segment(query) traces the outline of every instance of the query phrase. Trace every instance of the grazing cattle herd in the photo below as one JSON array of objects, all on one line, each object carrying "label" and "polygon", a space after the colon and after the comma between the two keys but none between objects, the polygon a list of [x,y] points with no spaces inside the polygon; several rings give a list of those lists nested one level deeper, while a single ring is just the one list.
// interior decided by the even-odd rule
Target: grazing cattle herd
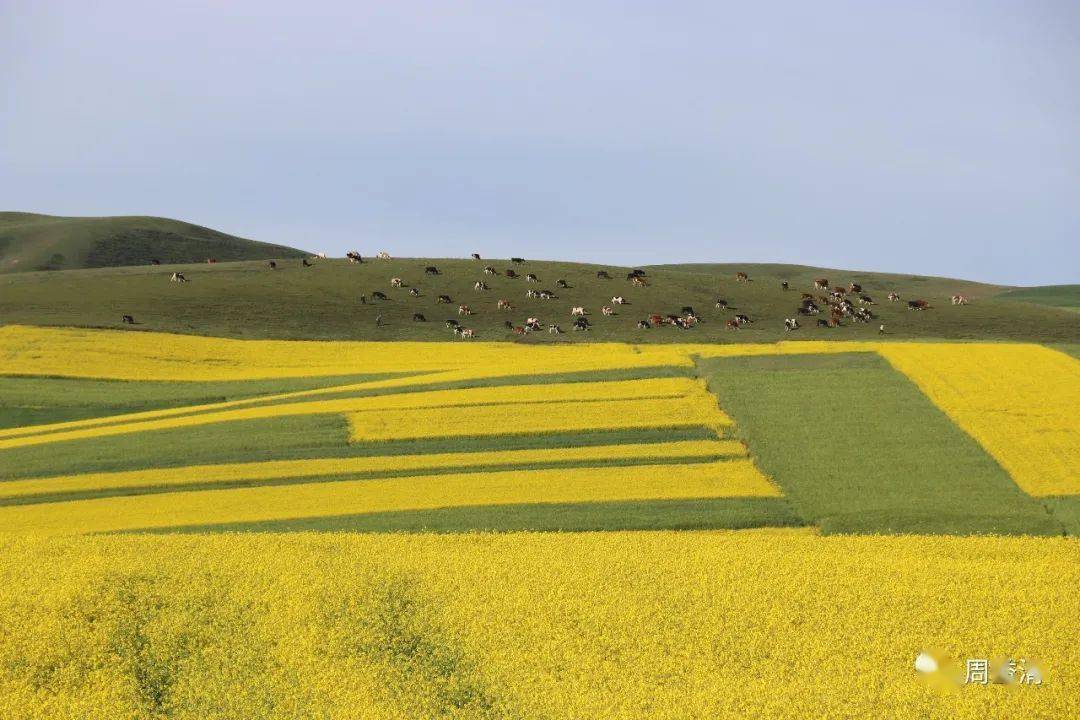
[{"label": "grazing cattle herd", "polygon": [[[801,292],[792,316],[783,319],[784,332],[794,332],[803,328],[798,318],[818,316],[815,325],[820,328],[840,328],[846,323],[868,323],[877,319],[873,309],[876,301],[857,283],[834,285],[826,277],[813,280],[813,292]],[[678,314],[651,313],[646,317],[632,320],[634,328],[641,331],[667,326],[688,331],[704,321],[690,306],[682,306]],[[562,328],[556,323],[542,324],[538,317],[530,317],[520,326],[507,319],[503,326],[515,335],[524,335],[541,331],[546,327],[549,334],[562,334]],[[572,304],[569,309],[573,331],[588,332],[592,326],[587,306]],[[610,297],[610,303],[599,308],[604,318],[619,318],[616,308],[632,305],[625,295],[617,294]],[[753,321],[747,312],[739,312],[723,320],[726,330],[737,331],[752,325]],[[642,269],[633,269],[624,276],[632,288],[650,288],[648,273]],[[444,325],[462,339],[475,338],[476,329],[464,327],[456,319],[447,319]],[[420,288],[409,286],[403,277],[389,277],[390,289],[409,288],[409,297],[423,298]],[[559,300],[552,290],[527,288],[525,299]],[[926,299],[906,300],[906,307],[913,312],[933,309]],[[507,298],[499,298],[494,306],[501,312],[515,312],[515,307]],[[722,312],[736,310],[724,298],[716,298],[714,308]],[[436,265],[425,265],[422,270],[425,276],[439,277],[444,274]],[[449,294],[438,294],[433,302],[437,305],[455,305]],[[346,257],[350,263],[363,264],[364,260],[359,251],[348,251]],[[492,288],[485,280],[476,280],[472,286],[475,292],[487,292]],[[962,306],[970,302],[964,294],[951,295],[951,305]],[[497,277],[501,274],[495,266],[488,264],[481,269],[484,276]],[[170,281],[180,284],[189,282],[182,271],[171,273]],[[473,309],[468,304],[458,304],[458,316],[473,316]],[[540,284],[540,278],[535,272],[524,273],[524,281],[529,284]],[[501,275],[507,279],[515,280],[521,277],[513,268],[505,268]],[[740,271],[733,276],[736,283],[751,283],[748,273]],[[386,293],[376,290],[371,292],[372,301],[390,301]],[[598,270],[595,277],[599,280],[612,281],[611,272]],[[890,303],[902,302],[901,296],[894,290],[886,295]],[[301,267],[312,267],[314,258],[326,256],[320,253],[317,257],[303,257]],[[560,278],[555,283],[560,290],[573,288],[566,279]],[[427,322],[425,315],[418,311],[412,313],[412,322]],[[791,284],[785,280],[780,282],[780,293],[791,291]],[[134,316],[125,313],[122,318],[123,324],[135,324]],[[392,259],[388,252],[380,251],[375,257],[381,260]],[[515,265],[527,264],[525,258],[515,257],[510,260]],[[272,270],[277,269],[278,261],[270,260],[267,266]],[[369,297],[360,294],[360,303],[367,305]],[[481,261],[481,255],[472,252],[472,260]],[[886,325],[880,324],[877,332],[884,334]],[[218,260],[208,257],[206,262],[213,265]],[[376,325],[383,326],[381,313]]]}]

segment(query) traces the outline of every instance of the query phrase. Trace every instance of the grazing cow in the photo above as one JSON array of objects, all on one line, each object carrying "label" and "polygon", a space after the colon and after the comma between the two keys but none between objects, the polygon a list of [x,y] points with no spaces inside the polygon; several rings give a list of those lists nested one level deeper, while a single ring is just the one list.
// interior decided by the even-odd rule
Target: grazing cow
[{"label": "grazing cow", "polygon": [[476,253],[472,253],[471,257],[475,260],[481,260],[481,258],[480,254]]},{"label": "grazing cow", "polygon": [[372,298],[378,300],[387,300],[387,296],[380,291],[374,291],[372,294]]},{"label": "grazing cow", "polygon": [[517,272],[512,269],[506,269],[504,273],[505,277],[512,279],[518,278]]},{"label": "grazing cow", "polygon": [[270,269],[276,269],[278,264],[274,261],[272,260],[268,262],[268,265]]},{"label": "grazing cow", "polygon": [[521,264],[525,263],[525,259],[518,257],[512,257],[510,262],[517,264]]},{"label": "grazing cow", "polygon": [[497,303],[497,309],[501,310],[512,311],[513,308],[509,301],[504,299],[500,299]]},{"label": "grazing cow", "polygon": [[798,315],[805,316],[810,316],[815,315],[819,313],[819,311],[815,305],[812,309],[803,305],[803,307],[799,307],[796,311]]},{"label": "grazing cow", "polygon": [[831,327],[829,320],[823,319],[818,319],[816,323],[818,327],[822,327],[826,328]]},{"label": "grazing cow", "polygon": [[784,320],[785,330],[789,332],[799,329],[800,325],[797,318],[789,318]]},{"label": "grazing cow", "polygon": [[173,272],[170,281],[172,282],[185,283],[187,282],[186,278],[182,272]]},{"label": "grazing cow", "polygon": [[574,322],[574,327],[573,325],[575,331],[588,331],[590,327],[589,321],[584,317],[578,317]]},{"label": "grazing cow", "polygon": [[481,281],[477,281],[474,285],[474,291],[485,291],[489,290],[489,286],[485,282]]},{"label": "grazing cow", "polygon": [[439,275],[441,274],[437,266],[428,266],[424,268],[424,273],[428,275]]},{"label": "grazing cow", "polygon": [[611,280],[611,275],[607,271],[601,270],[596,273],[597,279],[602,279]]},{"label": "grazing cow", "polygon": [[534,317],[528,317],[525,326],[527,331],[540,331],[542,328],[541,324],[538,318]]},{"label": "grazing cow", "polygon": [[504,321],[504,327],[509,330],[513,330],[514,326],[512,322],[508,320]]},{"label": "grazing cow", "polygon": [[445,325],[447,329],[455,328],[460,327],[460,322],[454,319],[449,319],[445,321]]},{"label": "grazing cow", "polygon": [[470,307],[466,305],[459,305],[458,312],[459,315],[463,315],[468,316],[472,314],[472,311]]},{"label": "grazing cow", "polygon": [[718,298],[715,303],[715,308],[721,310],[727,310],[729,306],[727,301],[723,299]]},{"label": "grazing cow", "polygon": [[856,321],[867,323],[874,319],[873,312],[866,308],[861,308],[852,315]]},{"label": "grazing cow", "polygon": [[450,296],[444,294],[438,296],[436,300],[436,304],[454,304]]},{"label": "grazing cow", "polygon": [[814,286],[816,290],[824,291],[829,289],[829,283],[828,279],[824,278],[819,278],[814,281]]},{"label": "grazing cow", "polygon": [[866,295],[859,295],[858,301],[860,305],[867,305],[871,306],[875,304],[873,300],[870,296]]},{"label": "grazing cow", "polygon": [[359,252],[355,251],[347,251],[346,256],[351,263],[363,264],[362,258]]},{"label": "grazing cow", "polygon": [[413,313],[412,318],[413,322],[426,322],[426,317],[421,313]]},{"label": "grazing cow", "polygon": [[215,258],[207,258],[207,261],[205,261],[209,264],[213,264],[217,263],[217,259]]},{"label": "grazing cow", "polygon": [[154,265],[159,265],[161,264],[160,260],[156,258],[152,258],[151,260],[151,264]]},{"label": "grazing cow", "polygon": [[669,314],[665,316],[665,322],[668,324],[675,325],[677,321],[681,319],[678,315],[673,314]]},{"label": "grazing cow", "polygon": [[626,275],[626,280],[629,281],[633,281],[634,279],[642,277],[642,276],[635,272],[631,272]]},{"label": "grazing cow", "polygon": [[752,324],[752,320],[748,316],[744,314],[738,314],[735,316],[735,320],[739,325]]},{"label": "grazing cow", "polygon": [[632,284],[637,287],[648,287],[648,281],[644,278],[640,276],[634,276],[632,280]]},{"label": "grazing cow", "polygon": [[842,287],[836,287],[829,292],[829,296],[835,299],[843,298],[846,294],[846,289]]},{"label": "grazing cow", "polygon": [[921,311],[926,309],[930,307],[928,301],[920,299],[909,301],[908,300],[907,305],[908,309],[914,311]]},{"label": "grazing cow", "polygon": [[656,327],[662,325],[664,321],[663,315],[653,313],[649,317],[649,322],[651,326]]},{"label": "grazing cow", "polygon": [[651,327],[650,323],[646,320],[639,320],[636,325],[637,329],[648,329]]},{"label": "grazing cow", "polygon": [[535,274],[531,273],[527,273],[525,277],[526,282],[538,282],[538,278]]},{"label": "grazing cow", "polygon": [[521,326],[514,326],[513,329],[514,334],[524,335],[526,332],[526,328]]},{"label": "grazing cow", "polygon": [[409,291],[409,295],[414,297],[418,297],[420,296],[420,292],[419,288],[411,288]]},{"label": "grazing cow", "polygon": [[489,275],[497,275],[497,270],[493,267],[489,265],[484,267],[484,274]]},{"label": "grazing cow", "polygon": [[310,267],[313,265],[312,264],[307,258],[303,258],[302,261],[302,266],[305,267]]},{"label": "grazing cow", "polygon": [[611,299],[611,303],[614,305],[622,305],[627,304],[623,296],[613,296]]},{"label": "grazing cow", "polygon": [[538,298],[542,300],[546,300],[557,299],[557,297],[552,291],[548,290],[541,290],[538,294]]},{"label": "grazing cow", "polygon": [[558,324],[550,324],[548,330],[549,334],[562,334],[563,332],[561,328]]},{"label": "grazing cow", "polygon": [[897,292],[893,291],[888,294],[888,300],[891,302],[897,302],[901,300],[900,296]]},{"label": "grazing cow", "polygon": [[570,287],[565,279],[559,279],[556,284],[558,288],[563,289],[570,289]]},{"label": "grazing cow", "polygon": [[391,286],[395,288],[400,288],[404,286],[403,280],[399,277],[391,278]]},{"label": "grazing cow", "polygon": [[376,254],[378,259],[386,260],[390,260],[391,258],[388,252],[384,251],[380,251]]},{"label": "grazing cow", "polygon": [[571,316],[584,316],[586,313],[585,308],[581,306],[572,306],[570,313]]},{"label": "grazing cow", "polygon": [[740,328],[740,324],[735,320],[727,320],[724,327],[728,330],[737,330]]},{"label": "grazing cow", "polygon": [[749,276],[744,272],[736,272],[735,279],[738,282],[749,282]]},{"label": "grazing cow", "polygon": [[613,308],[606,305],[602,307],[602,314],[605,316],[613,316],[615,313]]},{"label": "grazing cow", "polygon": [[788,291],[789,289],[789,284],[786,280],[781,282],[781,287],[782,291]]},{"label": "grazing cow", "polygon": [[122,324],[135,324],[135,321],[132,315],[122,315]]},{"label": "grazing cow", "polygon": [[526,298],[539,298],[539,291],[531,289],[526,290]]},{"label": "grazing cow", "polygon": [[475,330],[466,328],[461,330],[459,336],[463,339],[472,339],[475,335]]},{"label": "grazing cow", "polygon": [[857,294],[862,292],[862,286],[857,283],[851,282],[848,287],[848,291],[852,293]]},{"label": "grazing cow", "polygon": [[965,295],[959,294],[955,294],[951,297],[951,301],[953,305],[964,305],[968,304],[968,300]]}]

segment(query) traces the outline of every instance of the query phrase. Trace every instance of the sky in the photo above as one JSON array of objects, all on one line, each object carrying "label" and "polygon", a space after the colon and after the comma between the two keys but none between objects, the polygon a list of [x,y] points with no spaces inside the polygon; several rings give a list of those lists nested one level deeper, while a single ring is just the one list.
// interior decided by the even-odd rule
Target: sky
[{"label": "sky", "polygon": [[1080,3],[1071,0],[847,2],[526,1],[134,1],[0,0],[0,208],[63,215],[154,215],[178,218],[239,235],[342,256],[347,249],[407,256],[519,256],[632,265],[668,262],[789,262],[843,268],[934,274],[1013,284],[1080,283]]}]

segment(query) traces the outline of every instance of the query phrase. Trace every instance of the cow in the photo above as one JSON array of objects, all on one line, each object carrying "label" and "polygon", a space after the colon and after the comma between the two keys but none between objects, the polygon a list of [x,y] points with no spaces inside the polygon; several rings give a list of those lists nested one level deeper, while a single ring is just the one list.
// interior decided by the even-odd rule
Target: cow
[{"label": "cow", "polygon": [[837,299],[843,298],[846,294],[846,289],[842,287],[836,287],[829,292],[829,296],[832,298]]},{"label": "cow", "polygon": [[159,265],[161,264],[160,260],[156,258],[152,258],[151,261],[150,261],[152,265]]},{"label": "cow", "polygon": [[512,330],[514,334],[523,335],[527,332],[525,327],[519,326],[515,326]]},{"label": "cow", "polygon": [[271,269],[276,269],[277,267],[277,263],[272,260],[268,262],[268,267]]},{"label": "cow", "polygon": [[557,299],[557,297],[552,291],[548,290],[541,290],[538,294],[538,298],[542,300],[546,300]]},{"label": "cow", "polygon": [[413,297],[419,297],[421,293],[420,289],[418,288],[411,288],[409,291],[409,295]]},{"label": "cow", "polygon": [[851,282],[848,287],[848,291],[854,294],[858,294],[862,292],[862,286],[857,283]]},{"label": "cow", "polygon": [[782,291],[786,291],[785,292],[789,290],[789,284],[786,280],[781,282],[781,287]]},{"label": "cow", "polygon": [[853,316],[857,321],[867,323],[874,319],[874,315],[869,309],[865,308],[861,308],[855,312]]},{"label": "cow", "polygon": [[497,270],[493,266],[487,265],[489,266],[485,266],[483,272],[487,275],[497,275]]},{"label": "cow", "polygon": [[563,332],[561,328],[558,324],[550,324],[548,330],[549,334],[562,334]]},{"label": "cow", "polygon": [[372,294],[372,298],[378,300],[387,300],[387,296],[380,291],[374,291]]},{"label": "cow", "polygon": [[481,258],[480,254],[476,253],[472,253],[471,257],[475,260],[481,260]]},{"label": "cow", "polygon": [[388,260],[392,259],[388,252],[384,251],[379,251],[377,254],[377,259]]},{"label": "cow", "polygon": [[578,317],[574,322],[574,327],[573,325],[575,331],[588,331],[590,327],[589,321],[584,317]]},{"label": "cow", "polygon": [[654,327],[662,325],[664,321],[663,316],[659,314],[654,314],[649,315],[649,324]]},{"label": "cow", "polygon": [[497,309],[502,310],[511,311],[514,309],[508,300],[500,299],[497,303]]},{"label": "cow", "polygon": [[723,299],[718,298],[715,303],[715,308],[721,310],[727,310],[729,306],[727,301]]},{"label": "cow", "polygon": [[897,292],[893,291],[888,294],[888,300],[891,302],[897,302],[901,300],[900,296]]},{"label": "cow", "polygon": [[462,339],[470,339],[475,336],[475,332],[473,329],[465,328],[461,330],[459,336]]},{"label": "cow", "polygon": [[606,305],[602,307],[602,314],[605,316],[613,316],[615,313],[613,308]]},{"label": "cow", "polygon": [[217,259],[215,258],[207,258],[206,262],[209,264],[213,264],[217,263]]},{"label": "cow", "polygon": [[581,306],[573,306],[570,312],[570,316],[584,316],[586,313],[585,308]]},{"label": "cow", "polygon": [[736,272],[735,279],[738,282],[749,282],[749,276],[744,272]]},{"label": "cow", "polygon": [[636,325],[637,329],[648,329],[651,327],[650,323],[646,320],[639,320]]},{"label": "cow", "polygon": [[413,313],[412,318],[413,322],[426,322],[426,317],[421,313]]},{"label": "cow", "polygon": [[460,327],[460,322],[454,319],[449,319],[445,321],[445,325],[447,329],[455,328]]},{"label": "cow", "polygon": [[312,263],[305,257],[306,258],[302,258],[302,266],[305,267],[311,267]]},{"label": "cow", "polygon": [[507,320],[503,323],[505,328],[509,330],[513,330],[514,326],[512,322],[508,320]]},{"label": "cow", "polygon": [[402,278],[397,277],[393,277],[390,282],[393,288],[400,288],[404,286]]},{"label": "cow", "polygon": [[528,317],[525,326],[527,331],[538,331],[542,329],[541,323],[537,317]]},{"label": "cow", "polygon": [[526,262],[523,258],[517,257],[512,257],[510,262],[517,264],[522,264]]},{"label": "cow", "polygon": [[728,330],[737,330],[740,328],[740,324],[735,320],[727,320],[724,327]]},{"label": "cow", "polygon": [[828,279],[824,278],[819,278],[814,281],[815,290],[826,291],[829,287],[829,283]]},{"label": "cow", "polygon": [[349,251],[345,254],[350,263],[362,264],[363,262],[362,258],[359,252],[355,251]]},{"label": "cow", "polygon": [[611,299],[611,303],[614,305],[622,305],[627,304],[623,296],[613,296]]},{"label": "cow", "polygon": [[810,316],[815,315],[819,313],[819,311],[815,305],[812,309],[809,307],[803,306],[796,309],[797,315],[806,316]]},{"label": "cow", "polygon": [[826,328],[831,327],[829,320],[823,319],[818,319],[816,323],[817,327],[821,327]]},{"label": "cow", "polygon": [[172,282],[183,283],[187,282],[186,278],[182,272],[173,272],[170,281]]},{"label": "cow", "polygon": [[673,314],[669,314],[665,316],[665,322],[668,324],[675,325],[681,318],[677,315]]},{"label": "cow", "polygon": [[967,297],[961,294],[954,294],[951,298],[951,303],[954,305],[965,305],[969,303]]},{"label": "cow", "polygon": [[920,299],[909,301],[908,300],[907,305],[908,309],[914,311],[921,311],[926,309],[930,307],[928,301]]},{"label": "cow", "polygon": [[860,305],[864,305],[871,306],[875,304],[873,300],[870,296],[866,295],[859,295],[858,301]]},{"label": "cow", "polygon": [[740,325],[752,324],[752,320],[748,316],[744,314],[737,314],[735,317],[735,321]]},{"label": "cow", "polygon": [[789,318],[784,320],[785,330],[788,332],[796,330],[800,328],[800,325],[797,318]]},{"label": "cow", "polygon": [[528,273],[525,277],[526,282],[531,282],[535,283],[538,282],[538,277],[532,273]]},{"label": "cow", "polygon": [[692,306],[683,306],[680,311],[681,314],[686,315],[695,315],[694,310]]},{"label": "cow", "polygon": [[557,287],[561,289],[570,289],[568,282],[564,279],[559,279],[556,283]]},{"label": "cow", "polygon": [[481,281],[478,281],[474,283],[473,289],[476,291],[485,291],[489,290],[489,286],[485,282]]},{"label": "cow", "polygon": [[640,276],[634,276],[632,280],[632,284],[637,287],[648,287],[648,281],[644,278]]},{"label": "cow", "polygon": [[135,320],[134,320],[133,316],[124,314],[126,315],[122,315],[122,324],[135,324]]},{"label": "cow", "polygon": [[436,275],[436,276],[441,274],[437,266],[425,266],[424,273],[428,275]]},{"label": "cow", "polygon": [[472,315],[472,311],[470,307],[466,305],[459,305],[458,311],[458,315],[462,315],[467,316]]},{"label": "cow", "polygon": [[610,274],[607,271],[601,270],[596,272],[596,279],[603,279],[608,280],[612,279]]},{"label": "cow", "polygon": [[443,294],[438,296],[436,300],[436,304],[453,304],[452,298],[448,295]]},{"label": "cow", "polygon": [[518,278],[517,272],[512,269],[506,269],[504,273],[505,277],[512,279]]}]

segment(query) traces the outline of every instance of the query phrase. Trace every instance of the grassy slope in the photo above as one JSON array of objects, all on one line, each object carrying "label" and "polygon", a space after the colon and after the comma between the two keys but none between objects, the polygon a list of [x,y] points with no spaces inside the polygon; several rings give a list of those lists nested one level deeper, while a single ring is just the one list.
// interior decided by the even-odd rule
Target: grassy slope
[{"label": "grassy slope", "polygon": [[1080,312],[1080,286],[1075,284],[1024,288],[1019,288],[1006,291],[999,295],[999,299],[1010,300],[1061,308]]},{"label": "grassy slope", "polygon": [[204,227],[166,218],[134,216],[100,217],[64,217],[12,212],[0,212],[0,273],[119,266],[148,265],[153,257],[164,263],[203,262],[209,257],[225,260],[301,257],[305,252],[292,248],[244,239]]},{"label": "grassy slope", "polygon": [[713,390],[719,395],[721,404],[732,416],[763,470],[777,481],[795,509],[825,532],[989,533],[1062,534],[1064,527],[1036,500],[1025,495],[977,443],[961,431],[910,382],[873,353],[827,356],[787,356],[719,359],[701,362]]},{"label": "grassy slope", "polygon": [[[835,271],[783,265],[743,265],[753,282],[734,283],[732,266],[687,266],[650,270],[651,288],[633,288],[625,279],[626,269],[609,268],[614,280],[597,280],[598,266],[555,262],[530,262],[515,269],[539,275],[539,284],[483,275],[483,261],[398,259],[353,265],[343,260],[322,261],[307,269],[297,260],[282,261],[275,272],[260,261],[166,267],[112,268],[51,273],[22,273],[0,276],[0,320],[9,323],[103,327],[121,327],[122,314],[134,315],[139,329],[233,337],[315,339],[454,340],[442,321],[457,317],[456,303],[470,304],[476,313],[465,321],[483,340],[513,340],[516,336],[502,326],[507,319],[519,325],[535,314],[543,323],[560,322],[566,334],[529,336],[527,342],[631,341],[636,342],[756,342],[783,339],[877,339],[877,324],[885,322],[888,339],[937,338],[1077,343],[1080,339],[1080,314],[1063,309],[999,299],[1002,287],[947,279]],[[811,318],[797,334],[784,333],[782,320],[794,314],[800,290],[811,291],[813,278],[824,275],[835,283],[859,282],[878,302],[879,321],[833,329],[816,328]],[[684,332],[669,327],[637,331],[634,323],[652,313],[677,313],[684,304],[694,307],[705,320],[698,328]],[[592,315],[594,329],[587,333],[570,332],[569,306],[584,305]],[[905,297],[928,299],[935,308],[917,314],[884,299],[891,289]],[[737,312],[748,314],[756,323],[741,331],[726,331],[723,323]],[[630,302],[613,317],[602,317],[599,310],[614,295],[624,295]],[[560,299],[544,302],[524,297],[528,288],[553,289]],[[389,285],[394,276],[423,291],[418,299]],[[971,306],[951,307],[948,297],[956,291],[970,296]],[[173,269],[182,269],[191,281],[183,285],[168,282]],[[495,309],[497,298],[510,299],[517,308],[509,314]],[[444,274],[428,278],[422,271],[429,263],[438,265]],[[483,294],[471,289],[476,280],[486,280],[493,289]],[[732,305],[728,313],[714,309],[715,298],[722,297]],[[455,306],[436,305],[438,294],[450,294]],[[374,291],[386,292],[390,300],[376,303],[371,299]],[[505,260],[487,261],[501,271],[510,265]],[[565,278],[572,288],[559,291],[556,280]],[[422,312],[429,322],[412,322],[414,312]],[[792,292],[780,291],[783,278],[791,282]],[[360,295],[367,295],[369,304],[360,304]]]}]

